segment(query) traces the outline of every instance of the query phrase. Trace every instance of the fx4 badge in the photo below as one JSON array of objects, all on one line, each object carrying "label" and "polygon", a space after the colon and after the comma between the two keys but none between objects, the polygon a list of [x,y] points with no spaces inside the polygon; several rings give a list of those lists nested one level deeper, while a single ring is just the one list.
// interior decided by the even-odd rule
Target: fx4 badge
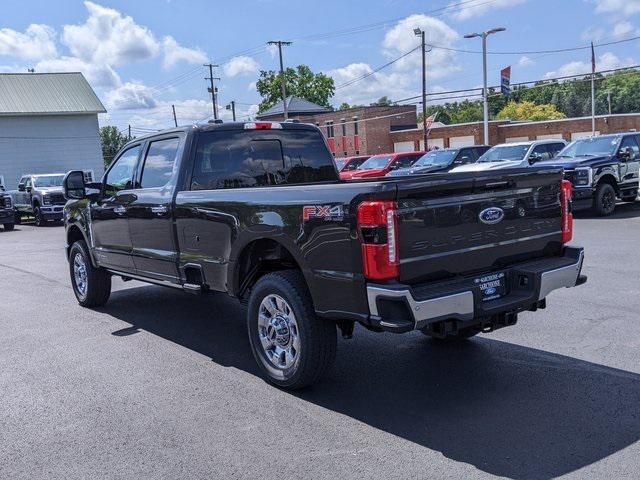
[{"label": "fx4 badge", "polygon": [[303,212],[302,217],[304,222],[314,218],[324,219],[326,221],[339,221],[343,220],[344,215],[342,206],[340,205],[335,206],[327,205],[307,205],[303,207]]}]

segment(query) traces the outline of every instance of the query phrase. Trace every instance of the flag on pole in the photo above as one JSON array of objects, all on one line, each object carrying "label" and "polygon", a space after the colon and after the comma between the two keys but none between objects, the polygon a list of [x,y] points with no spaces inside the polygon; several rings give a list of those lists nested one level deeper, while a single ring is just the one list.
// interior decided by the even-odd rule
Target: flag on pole
[{"label": "flag on pole", "polygon": [[428,131],[430,130],[437,117],[438,113],[439,112],[437,112],[432,115],[428,117],[427,118],[425,122],[424,127]]},{"label": "flag on pole", "polygon": [[501,70],[501,93],[505,96],[509,96],[511,90],[510,86],[511,66],[508,66]]}]

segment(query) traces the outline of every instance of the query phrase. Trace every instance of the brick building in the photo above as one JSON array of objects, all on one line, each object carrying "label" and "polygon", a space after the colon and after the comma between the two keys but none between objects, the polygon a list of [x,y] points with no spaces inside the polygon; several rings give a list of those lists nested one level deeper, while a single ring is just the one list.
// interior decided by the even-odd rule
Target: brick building
[{"label": "brick building", "polygon": [[[493,145],[501,143],[542,139],[559,138],[569,141],[584,137],[591,136],[591,117],[583,117],[558,120],[527,122],[517,122],[506,120],[489,122],[489,144]],[[435,145],[441,148],[463,146],[477,144],[482,144],[483,125],[481,121],[454,125],[444,125],[434,126],[429,133],[429,145]],[[615,133],[627,131],[640,131],[640,114],[632,113],[628,114],[602,115],[596,117],[596,130],[597,134]],[[394,151],[423,150],[422,129],[417,127],[400,131],[389,132]]]},{"label": "brick building", "polygon": [[[321,129],[333,154],[338,157],[361,154],[371,154],[392,152],[394,147],[391,131],[410,131],[416,127],[417,119],[415,106],[376,106],[362,107],[336,111],[332,111],[326,108],[296,97],[287,97],[288,118],[315,124]],[[283,120],[283,110],[282,101],[278,103],[255,118],[259,120],[268,120],[279,121]]]}]

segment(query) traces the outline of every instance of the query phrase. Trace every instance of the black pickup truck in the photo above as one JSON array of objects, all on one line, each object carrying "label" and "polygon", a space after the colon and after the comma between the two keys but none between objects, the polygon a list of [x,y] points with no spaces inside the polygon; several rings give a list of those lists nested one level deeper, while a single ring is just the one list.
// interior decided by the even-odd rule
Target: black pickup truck
[{"label": "black pickup truck", "polygon": [[417,330],[437,339],[461,339],[516,323],[518,313],[545,307],[547,295],[555,289],[582,284],[583,249],[566,245],[572,237],[571,188],[559,169],[526,169],[464,174],[445,174],[340,182],[331,154],[316,126],[294,123],[251,122],[201,125],[170,130],[131,141],[122,149],[99,183],[86,184],[81,171],[68,172],[64,184],[68,201],[64,213],[71,282],[80,305],[98,307],[109,299],[112,275],[181,289],[198,294],[213,291],[226,292],[246,303],[249,338],[256,361],[268,380],[282,388],[298,388],[314,382],[330,367],[335,357],[337,328],[349,339],[357,322],[370,330],[402,333]]}]

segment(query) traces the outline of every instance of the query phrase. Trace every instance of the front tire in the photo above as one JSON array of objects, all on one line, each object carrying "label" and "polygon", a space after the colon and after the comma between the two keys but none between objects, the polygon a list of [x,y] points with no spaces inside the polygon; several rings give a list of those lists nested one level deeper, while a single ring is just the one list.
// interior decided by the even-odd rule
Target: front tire
[{"label": "front tire", "polygon": [[8,223],[3,225],[5,231],[13,231],[14,229],[14,224],[12,223]]},{"label": "front tire", "polygon": [[607,183],[603,183],[597,186],[595,197],[595,203],[594,207],[597,214],[601,216],[609,216],[615,211],[616,195],[614,187]]},{"label": "front tire", "polygon": [[73,290],[80,305],[89,308],[103,306],[109,298],[111,291],[111,275],[103,269],[94,267],[91,262],[88,251],[87,244],[83,241],[77,241],[73,245],[70,251],[69,258],[70,273]]},{"label": "front tire", "polygon": [[35,206],[37,207],[34,207],[34,211],[35,225],[38,227],[44,226],[46,222],[43,217],[42,214],[41,210],[39,206]]},{"label": "front tire", "polygon": [[248,334],[253,354],[260,369],[268,381],[279,387],[293,390],[302,388],[318,381],[330,368],[335,360],[337,341],[335,324],[327,320],[317,318],[313,307],[312,300],[302,273],[296,270],[290,270],[267,274],[258,280],[251,292],[247,313]]}]

